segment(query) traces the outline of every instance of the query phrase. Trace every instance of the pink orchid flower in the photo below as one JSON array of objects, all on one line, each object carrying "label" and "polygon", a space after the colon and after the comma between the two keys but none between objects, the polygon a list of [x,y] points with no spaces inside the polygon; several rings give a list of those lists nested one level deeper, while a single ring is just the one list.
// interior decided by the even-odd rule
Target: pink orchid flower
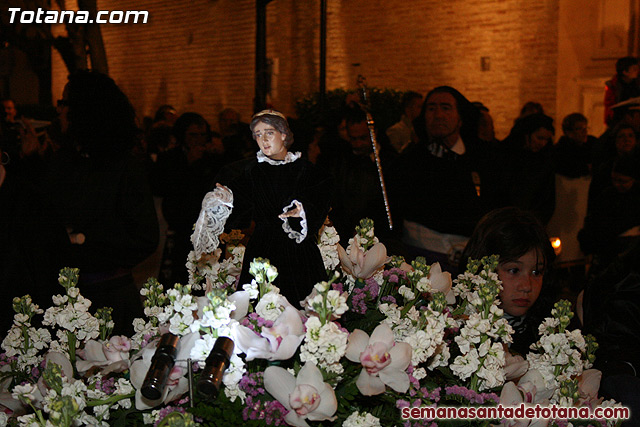
[{"label": "pink orchid flower", "polygon": [[530,369],[522,376],[518,382],[519,388],[533,393],[533,398],[532,403],[536,404],[539,403],[541,404],[550,399],[554,392],[554,389],[550,389],[546,388],[544,379],[541,373],[536,369]]},{"label": "pink orchid flower", "polygon": [[406,370],[410,363],[412,350],[408,343],[396,343],[391,328],[386,324],[382,323],[374,329],[370,338],[364,331],[356,329],[349,335],[347,348],[345,356],[352,361],[361,363],[363,368],[356,382],[357,387],[363,395],[375,395],[383,393],[386,385],[400,393],[405,393],[409,387],[409,378]]},{"label": "pink orchid flower", "polygon": [[339,258],[344,271],[356,278],[367,279],[373,275],[377,270],[387,263],[390,259],[387,255],[386,247],[382,243],[378,243],[365,252],[354,240],[349,246],[350,250],[348,256],[346,251],[339,245],[337,246]]},{"label": "pink orchid flower", "polygon": [[596,369],[588,369],[583,371],[581,375],[578,378],[578,390],[581,398],[589,402],[598,402],[598,392],[602,376],[602,372]]},{"label": "pink orchid flower", "polygon": [[505,354],[506,363],[504,368],[505,370],[506,379],[509,381],[520,377],[524,375],[527,371],[529,367],[528,363],[522,356],[518,355],[512,355],[508,350]]},{"label": "pink orchid flower", "polygon": [[456,300],[452,288],[452,282],[451,273],[445,271],[443,272],[439,263],[435,262],[437,263],[432,264],[430,268],[428,277],[431,285],[431,288],[435,291],[441,292],[446,296],[446,300],[448,304],[454,304]]},{"label": "pink orchid flower", "polygon": [[113,372],[123,372],[129,368],[129,352],[131,348],[131,343],[128,337],[122,336],[115,336],[105,343],[94,340],[87,341],[83,350],[79,352],[76,367],[79,373],[84,373],[94,367],[101,367],[100,371],[103,376]]},{"label": "pink orchid flower", "polygon": [[267,367],[264,373],[264,385],[266,390],[284,406],[290,412],[284,417],[288,425],[301,427],[309,427],[307,420],[313,421],[334,420],[333,414],[337,411],[337,400],[334,391],[330,385],[324,382],[322,374],[315,364],[307,362],[301,369],[296,378],[284,368],[273,366]]},{"label": "pink orchid flower", "polygon": [[[532,400],[535,390],[533,390],[533,394],[517,386],[514,382],[510,381],[505,383],[500,395],[500,404],[504,407],[516,407],[523,403],[532,406]],[[500,425],[507,427],[545,427],[548,425],[549,419],[540,418],[542,419],[503,419]]]},{"label": "pink orchid flower", "polygon": [[243,325],[237,325],[233,331],[233,339],[239,349],[247,355],[246,360],[250,361],[257,358],[271,360],[285,360],[291,358],[295,353],[305,336],[304,326],[299,313],[293,306],[287,306],[276,320],[271,328],[262,328],[261,335],[257,335],[254,331]]}]

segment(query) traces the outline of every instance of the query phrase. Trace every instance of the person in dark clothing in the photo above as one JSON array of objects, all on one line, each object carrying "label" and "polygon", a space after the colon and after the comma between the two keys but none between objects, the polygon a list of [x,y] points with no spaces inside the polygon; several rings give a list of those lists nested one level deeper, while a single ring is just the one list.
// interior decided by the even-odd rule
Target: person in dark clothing
[{"label": "person in dark clothing", "polygon": [[140,297],[130,270],[156,250],[158,242],[158,222],[144,167],[131,154],[137,131],[134,111],[126,96],[109,76],[95,72],[81,71],[71,75],[63,93],[59,111],[61,124],[73,145],[54,154],[44,183],[44,187],[55,212],[66,228],[72,248],[63,257],[64,266],[80,268],[78,288],[82,294],[92,301],[92,310],[105,306],[113,308],[114,334],[129,334],[133,332],[132,319],[143,316]]},{"label": "person in dark clothing", "polygon": [[605,85],[605,94],[604,98],[605,112],[605,124],[610,127],[615,124],[613,106],[628,99],[640,96],[640,86],[638,80],[638,75],[640,71],[640,67],[638,63],[638,59],[634,57],[623,57],[616,60],[616,73],[611,80],[607,81]]},{"label": "person in dark clothing", "polygon": [[625,155],[637,156],[637,145],[638,135],[635,131],[632,125],[624,123],[620,123],[613,129],[612,134],[615,144],[615,150],[612,156],[601,162],[599,166],[593,171],[593,177],[589,189],[589,194],[588,205],[590,209],[593,202],[605,188],[609,187],[612,183],[611,178],[611,173],[615,162],[618,157]]},{"label": "person in dark clothing", "polygon": [[552,140],[554,132],[553,121],[550,117],[543,114],[532,114],[521,118],[516,122],[509,135],[502,143],[502,155],[500,163],[502,178],[503,206],[516,206],[522,209],[534,212],[544,226],[549,222],[555,209],[555,177],[552,160],[553,150]]},{"label": "person in dark clothing", "polygon": [[0,331],[5,333],[12,324],[14,313],[12,303],[13,298],[29,294],[34,302],[44,309],[52,304],[51,297],[61,292],[57,285],[58,272],[63,267],[62,256],[69,243],[64,227],[56,218],[50,207],[46,204],[44,194],[27,169],[14,169],[10,171],[4,166],[8,159],[4,154],[0,145],[0,156],[3,160],[0,164],[0,243],[0,308]]},{"label": "person in dark clothing", "polygon": [[594,144],[592,154],[592,170],[594,174],[601,165],[613,159],[617,154],[617,143],[616,138],[617,130],[622,126],[630,126],[636,134],[640,134],[640,96],[619,103],[612,106],[613,114],[613,120],[606,130],[598,139]]},{"label": "person in dark clothing", "polygon": [[158,159],[152,169],[152,180],[156,195],[162,196],[162,212],[168,224],[167,238],[159,281],[170,286],[176,283],[187,284],[188,274],[185,265],[191,247],[190,236],[201,207],[201,201],[214,184],[216,177],[224,163],[222,143],[220,137],[214,138],[207,121],[200,114],[189,112],[181,115],[174,124],[173,132],[177,143],[175,148],[158,154]]},{"label": "person in dark clothing", "polygon": [[585,254],[593,254],[593,258],[590,275],[593,276],[604,270],[618,254],[625,252],[640,237],[640,186],[638,182],[640,165],[635,157],[628,155],[617,158],[612,166],[611,179],[612,184],[601,191],[590,204],[583,228],[578,235],[581,249]]},{"label": "person in dark clothing", "polygon": [[585,333],[594,334],[598,345],[594,367],[602,372],[599,395],[607,399],[614,399],[631,409],[631,419],[622,425],[629,426],[639,426],[640,402],[640,318],[640,240],[636,240],[630,249],[619,255],[606,270],[593,279],[585,289],[583,301],[583,328]]},{"label": "person in dark clothing", "polygon": [[579,113],[573,113],[566,116],[563,120],[562,125],[563,135],[554,147],[554,169],[557,174],[570,178],[576,178],[584,176],[589,176],[591,173],[591,158],[592,148],[596,138],[588,134],[588,122],[586,117]]},{"label": "person in dark clothing", "polygon": [[510,346],[511,350],[523,355],[528,353],[530,345],[538,340],[538,327],[543,318],[549,316],[557,293],[554,281],[553,268],[555,254],[542,224],[532,213],[515,207],[505,207],[492,211],[483,217],[476,227],[460,259],[460,271],[465,269],[469,259],[478,260],[485,256],[500,255],[497,271],[503,288],[499,295],[504,315],[514,329],[513,342]]},{"label": "person in dark clothing", "polygon": [[237,165],[230,165],[222,170],[215,189],[207,194],[192,237],[196,259],[217,249],[223,229],[245,228],[250,220],[255,221],[255,228],[247,244],[239,285],[250,283],[253,277],[249,274],[250,263],[257,257],[266,258],[279,270],[275,284],[290,303],[296,304],[307,296],[317,282],[327,279],[321,255],[316,243],[316,236],[328,214],[333,188],[331,177],[296,153],[287,151],[294,139],[285,117],[279,111],[265,110],[253,116],[250,126],[260,149],[255,158],[243,160]]},{"label": "person in dark clothing", "polygon": [[226,108],[220,112],[218,117],[219,121],[219,128],[226,157],[228,162],[233,162],[245,158],[251,158],[253,155],[252,135],[248,125],[240,120],[240,114],[232,108]]},{"label": "person in dark clothing", "polygon": [[[382,191],[365,112],[360,107],[352,107],[345,113],[349,149],[336,158],[328,169],[335,179],[335,191],[332,208],[329,216],[341,239],[341,243],[346,247],[349,239],[355,234],[355,228],[363,218],[373,219],[376,233],[380,237],[384,237],[389,234],[389,229]],[[379,149],[381,164],[384,168],[389,164],[389,151]]]},{"label": "person in dark clothing", "polygon": [[412,256],[424,256],[430,263],[439,262],[443,268],[455,274],[457,270],[457,260],[475,225],[485,211],[484,203],[481,197],[485,189],[482,171],[487,169],[483,166],[483,145],[478,142],[477,136],[478,110],[456,89],[446,86],[442,86],[432,90],[426,97],[420,114],[413,125],[421,142],[407,148],[393,165],[388,175],[390,203],[396,228],[402,232],[402,238]]}]

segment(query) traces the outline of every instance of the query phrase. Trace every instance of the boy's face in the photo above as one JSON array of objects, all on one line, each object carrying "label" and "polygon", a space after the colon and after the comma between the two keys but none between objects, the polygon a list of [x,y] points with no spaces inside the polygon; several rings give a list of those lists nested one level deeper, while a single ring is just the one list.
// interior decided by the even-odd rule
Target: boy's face
[{"label": "boy's face", "polygon": [[624,71],[623,70],[623,75],[626,79],[631,80],[636,79],[638,76],[640,72],[640,65],[636,64],[632,65]]}]

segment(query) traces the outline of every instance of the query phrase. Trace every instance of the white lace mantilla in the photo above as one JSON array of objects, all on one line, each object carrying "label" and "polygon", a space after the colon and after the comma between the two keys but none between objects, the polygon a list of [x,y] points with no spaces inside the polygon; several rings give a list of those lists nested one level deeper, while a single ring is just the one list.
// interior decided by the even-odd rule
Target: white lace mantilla
[{"label": "white lace mantilla", "polygon": [[233,206],[233,194],[231,190],[224,186],[219,186],[212,191],[207,193],[204,198],[202,203],[202,207],[191,238],[197,260],[205,253],[212,253],[219,245],[219,237],[222,233],[226,222],[231,213]]},{"label": "white lace mantilla", "polygon": [[301,220],[301,232],[292,229],[289,223],[289,217],[279,218],[283,221],[282,228],[287,234],[290,239],[294,239],[298,244],[302,242],[306,237],[308,232],[308,227],[307,223],[306,214],[303,206],[298,200],[293,200],[290,204],[283,209],[283,213],[285,213],[292,209],[296,208],[296,207],[300,209],[299,216]]},{"label": "white lace mantilla", "polygon": [[258,151],[256,155],[259,163],[266,162],[272,165],[282,165],[294,162],[301,157],[301,152],[287,152],[283,160],[276,160],[272,159],[265,155],[262,151]]}]

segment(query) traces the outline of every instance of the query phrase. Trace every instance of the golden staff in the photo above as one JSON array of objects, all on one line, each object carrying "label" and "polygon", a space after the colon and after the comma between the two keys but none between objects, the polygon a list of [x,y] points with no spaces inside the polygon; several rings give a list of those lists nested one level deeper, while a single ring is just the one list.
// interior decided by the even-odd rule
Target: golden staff
[{"label": "golden staff", "polygon": [[369,111],[369,102],[367,94],[366,80],[363,75],[358,75],[357,84],[360,90],[361,105],[366,114],[367,124],[372,144],[375,161],[377,169],[387,217],[390,230],[393,230],[393,223],[391,215],[387,192],[381,164],[375,129],[375,123]]}]

